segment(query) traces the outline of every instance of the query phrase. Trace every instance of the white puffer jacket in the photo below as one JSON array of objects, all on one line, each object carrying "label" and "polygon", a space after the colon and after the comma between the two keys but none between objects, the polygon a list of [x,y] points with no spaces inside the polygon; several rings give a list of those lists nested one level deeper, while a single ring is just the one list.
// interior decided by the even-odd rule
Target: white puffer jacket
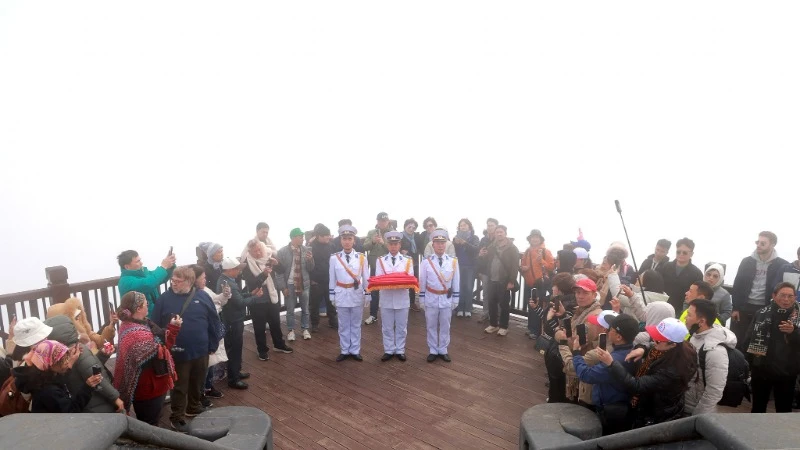
[{"label": "white puffer jacket", "polygon": [[[737,341],[735,334],[730,330],[715,324],[711,329],[692,335],[689,342],[697,349],[698,359],[698,367],[697,374],[689,383],[688,389],[685,395],[685,412],[694,415],[717,412],[717,404],[722,397],[727,380],[729,362],[726,347],[735,348]],[[705,358],[705,385],[703,381],[703,372],[700,367],[700,361],[699,356],[702,351],[707,351]]]}]

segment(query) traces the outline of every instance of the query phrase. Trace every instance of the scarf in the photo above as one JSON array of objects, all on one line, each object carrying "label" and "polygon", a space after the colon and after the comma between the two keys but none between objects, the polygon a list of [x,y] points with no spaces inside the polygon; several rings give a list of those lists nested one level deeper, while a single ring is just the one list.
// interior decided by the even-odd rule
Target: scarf
[{"label": "scarf", "polygon": [[[261,273],[269,263],[274,253],[267,245],[262,242],[259,244],[262,248],[262,254],[265,255],[261,258],[254,258],[248,251],[245,256],[244,259],[252,273],[256,276]],[[272,276],[270,274],[261,286],[265,286],[269,294],[271,303],[276,304],[278,303],[278,296]]]},{"label": "scarf", "polygon": [[415,254],[417,253],[417,249],[415,239],[415,237],[412,232],[411,234],[405,231],[403,231],[403,235],[407,238],[410,243],[410,253]]},{"label": "scarf", "polygon": [[65,345],[59,342],[52,340],[43,340],[32,348],[23,358],[24,362],[30,366],[34,366],[38,369],[43,372],[49,371],[52,366],[56,364],[69,354],[69,348]]},{"label": "scarf", "polygon": [[156,330],[152,330],[146,323],[127,321],[121,321],[120,326],[118,357],[114,374],[114,386],[119,392],[127,410],[132,403],[143,366],[155,357],[166,361],[169,375],[168,382],[170,390],[174,387],[174,382],[177,378],[172,357],[169,351],[164,344],[165,341],[156,336]]},{"label": "scarf", "polygon": [[301,260],[303,251],[301,246],[291,249],[293,253],[293,283],[295,287],[295,292],[303,292],[302,262]]},{"label": "scarf", "polygon": [[[772,332],[772,322],[774,313],[779,311],[779,306],[773,301],[768,306],[756,313],[754,320],[753,334],[746,352],[757,356],[766,356]],[[795,328],[800,328],[800,306],[795,302],[790,309],[789,316],[787,320],[793,324]]]},{"label": "scarf", "polygon": [[[654,361],[663,356],[665,352],[660,351],[652,348],[648,353],[636,373],[636,378],[640,378],[644,376],[647,372]],[[634,395],[630,401],[631,407],[635,408],[638,404],[639,400],[639,395]]]}]

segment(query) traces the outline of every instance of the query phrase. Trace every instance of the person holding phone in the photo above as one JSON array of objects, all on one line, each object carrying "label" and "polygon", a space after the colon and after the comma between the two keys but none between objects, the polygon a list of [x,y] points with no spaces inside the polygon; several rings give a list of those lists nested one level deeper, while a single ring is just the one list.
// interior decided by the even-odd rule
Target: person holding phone
[{"label": "person holding phone", "polygon": [[23,358],[24,364],[13,369],[13,373],[19,391],[25,394],[31,394],[31,413],[80,413],[92,397],[93,390],[102,380],[102,375],[93,375],[87,378],[77,391],[71,392],[63,382],[61,376],[69,371],[74,363],[79,358],[80,350],[76,347],[69,347],[59,342],[51,340],[44,340],[35,345]]},{"label": "person holding phone", "polygon": [[[597,298],[597,284],[587,277],[577,280],[573,289],[577,305],[573,313],[571,324],[573,331],[573,335],[578,335],[578,329],[587,325],[589,317],[598,315],[602,310]],[[565,396],[568,401],[577,402],[580,394],[580,383],[572,366],[562,356],[566,374],[566,389]],[[584,355],[597,346],[598,330],[591,327],[586,331],[586,344],[581,346],[581,354]],[[559,345],[568,345],[565,330],[561,329],[555,333],[555,339]],[[584,401],[591,401],[591,395],[584,392]]]},{"label": "person holding phone", "polygon": [[161,265],[153,270],[149,270],[145,268],[139,254],[134,250],[127,250],[120,253],[117,258],[121,271],[118,287],[121,298],[127,293],[134,291],[144,294],[148,302],[148,312],[152,311],[156,298],[160,295],[159,286],[164,283],[170,278],[175,267],[176,258],[174,253],[168,255],[162,260]]},{"label": "person holding phone", "polygon": [[[603,427],[603,436],[627,430],[631,427],[628,418],[630,396],[622,383],[613,377],[610,372],[608,360],[601,360],[599,356],[599,350],[590,351],[584,356],[580,354],[581,345],[574,336],[568,339],[569,346],[572,351],[572,361],[577,377],[581,382],[592,386],[591,391],[591,398],[593,406]],[[612,361],[619,361],[629,373],[633,375],[633,364],[625,361],[626,357],[633,347],[632,343],[638,333],[639,325],[638,321],[631,316],[607,314],[602,319],[597,321],[600,327],[606,325],[607,333],[600,334],[600,342],[598,349],[607,348],[605,340],[614,347],[610,354]],[[601,316],[590,316],[590,320],[595,317]]]},{"label": "person holding phone", "polygon": [[791,412],[795,380],[800,372],[800,308],[796,300],[796,290],[791,282],[781,282],[772,290],[772,300],[769,305],[756,312],[746,334],[746,338],[741,347],[743,348],[752,368],[751,379],[753,398],[751,413],[765,413],[771,392],[774,392],[776,413]]}]

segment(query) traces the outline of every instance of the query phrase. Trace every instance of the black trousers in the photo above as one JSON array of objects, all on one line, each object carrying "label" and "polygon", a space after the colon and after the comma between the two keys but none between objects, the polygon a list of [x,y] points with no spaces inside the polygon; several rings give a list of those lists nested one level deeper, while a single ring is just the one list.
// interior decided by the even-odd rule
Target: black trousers
[{"label": "black trousers", "polygon": [[764,306],[745,304],[739,310],[740,317],[738,321],[731,320],[731,331],[733,331],[737,338],[738,343],[737,348],[741,351],[746,354],[746,349],[741,347],[745,341],[746,334],[756,312]]},{"label": "black trousers", "polygon": [[154,426],[158,426],[161,413],[166,394],[153,399],[147,400],[135,400],[132,402],[136,418],[141,421]]},{"label": "black trousers", "polygon": [[630,430],[632,423],[629,404],[627,403],[621,403],[606,405],[602,408],[598,409],[596,412],[601,422],[604,436]]},{"label": "black trousers", "polygon": [[324,303],[326,306],[326,310],[329,325],[334,326],[338,326],[338,317],[336,309],[330,299],[328,285],[323,285],[311,282],[310,291],[310,296],[309,300],[310,306],[310,317],[311,327],[314,328],[318,327],[320,322],[320,306]]},{"label": "black trousers", "polygon": [[228,357],[227,365],[228,369],[228,383],[233,384],[240,381],[239,376],[242,366],[243,333],[244,329],[244,325],[243,321],[225,322],[226,333],[224,340],[226,352]]},{"label": "black trousers", "polygon": [[[413,289],[409,289],[408,292],[409,290],[410,307],[413,307],[415,303],[416,297],[416,291]],[[418,279],[419,279],[419,267],[418,263],[413,265],[414,276]]]},{"label": "black trousers", "polygon": [[[490,325],[496,327],[498,326],[503,329],[507,329],[509,325],[510,302],[511,300],[510,292],[507,288],[507,283],[490,281],[488,284],[488,291],[485,292],[489,315]],[[499,318],[498,316],[499,309]]]},{"label": "black trousers", "polygon": [[563,371],[564,366],[557,344],[554,340],[545,353],[545,365],[547,372],[549,384],[548,397],[548,403],[564,403],[568,402],[566,395],[566,376]]},{"label": "black trousers", "polygon": [[250,308],[251,316],[258,354],[269,352],[269,347],[267,346],[266,331],[266,324],[269,323],[269,330],[274,346],[280,348],[284,347],[285,343],[283,339],[280,320],[280,304],[276,304],[268,303],[251,304]]},{"label": "black trousers", "polygon": [[754,374],[751,379],[752,396],[753,399],[751,413],[765,413],[770,397],[770,393],[774,393],[775,408],[777,413],[791,413],[795,387],[796,377],[765,377]]}]

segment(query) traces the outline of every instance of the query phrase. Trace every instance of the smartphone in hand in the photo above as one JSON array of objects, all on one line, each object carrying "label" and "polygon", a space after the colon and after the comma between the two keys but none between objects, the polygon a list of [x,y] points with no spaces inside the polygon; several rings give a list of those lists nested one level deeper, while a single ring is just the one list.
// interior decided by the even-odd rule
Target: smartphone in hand
[{"label": "smartphone in hand", "polygon": [[170,246],[169,253],[167,254],[171,256],[172,254],[173,256],[173,246]]},{"label": "smartphone in hand", "polygon": [[587,341],[587,337],[586,326],[585,324],[578,324],[576,327],[576,331],[578,335],[580,345],[586,345]]},{"label": "smartphone in hand", "polygon": [[599,348],[604,349],[605,351],[607,344],[607,335],[606,333],[603,333],[599,334]]},{"label": "smartphone in hand", "polygon": [[565,330],[566,336],[569,338],[573,336],[573,334],[571,324],[571,317],[566,317],[563,322],[563,326]]}]

